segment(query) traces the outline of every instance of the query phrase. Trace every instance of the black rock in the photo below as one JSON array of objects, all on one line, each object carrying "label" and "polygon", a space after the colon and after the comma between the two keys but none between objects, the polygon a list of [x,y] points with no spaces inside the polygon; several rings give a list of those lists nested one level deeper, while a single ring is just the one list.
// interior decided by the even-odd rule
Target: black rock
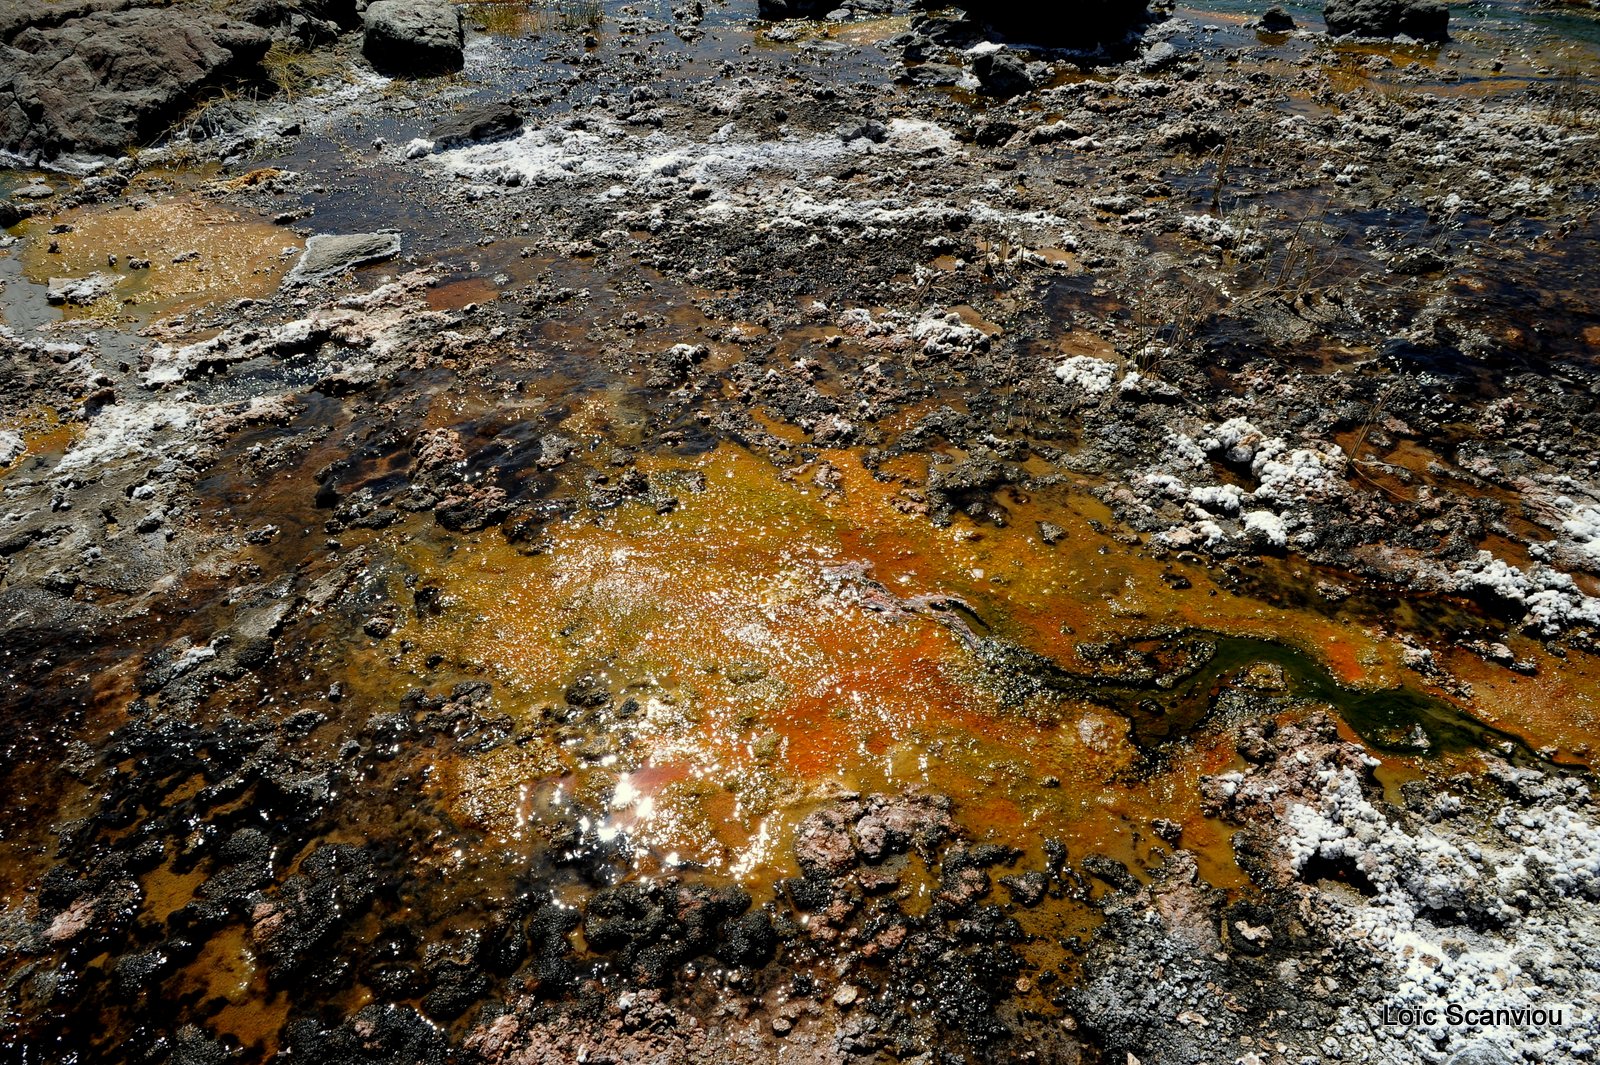
[{"label": "black rock", "polygon": [[840,139],[847,143],[860,139],[865,139],[875,143],[884,143],[889,137],[888,127],[876,120],[841,123],[837,130]]},{"label": "black rock", "polygon": [[1420,40],[1444,40],[1448,35],[1449,6],[1437,0],[1329,0],[1324,7],[1324,16],[1329,32],[1335,36],[1392,37],[1403,34]]},{"label": "black rock", "polygon": [[433,988],[422,998],[422,1010],[435,1020],[448,1021],[458,1017],[488,991],[488,983],[483,973],[470,963],[451,960],[447,960],[434,967],[432,973]]},{"label": "black rock", "polygon": [[501,975],[510,975],[522,962],[529,951],[529,941],[526,928],[513,912],[497,916],[485,930],[477,952],[477,959],[485,969]]},{"label": "black rock", "polygon": [[984,147],[997,147],[1009,141],[1021,128],[1017,123],[998,119],[986,119],[974,127],[973,136],[977,144]]},{"label": "black rock", "polygon": [[108,153],[149,141],[164,131],[205,93],[232,80],[261,74],[259,63],[273,41],[261,28],[189,7],[94,12],[52,26],[40,23],[25,27],[0,48],[0,147],[27,156],[51,158],[70,152]]},{"label": "black rock", "polygon": [[444,0],[377,0],[368,6],[363,16],[363,54],[379,71],[404,75],[438,74],[460,70],[464,64],[462,20],[456,8]]},{"label": "black rock", "polygon": [[830,903],[837,893],[837,889],[831,880],[821,877],[804,876],[787,879],[783,884],[795,908],[803,912],[814,912],[822,909]]},{"label": "black rock", "polygon": [[576,707],[590,709],[608,705],[612,700],[611,694],[603,679],[587,673],[573,681],[564,692],[564,696],[569,705]]},{"label": "black rock", "polygon": [[294,1019],[285,1029],[285,1045],[294,1061],[325,1065],[367,1063],[374,1065],[441,1065],[448,1057],[448,1042],[445,1034],[409,1006],[372,1004],[362,1008],[353,1018],[331,1025],[313,1018]]},{"label": "black rock", "polygon": [[571,959],[571,944],[567,937],[581,924],[581,916],[575,911],[550,902],[537,909],[527,924],[528,939],[533,956],[531,968],[538,981],[542,992],[553,995],[569,989],[576,976],[576,968]]},{"label": "black rock", "polygon": [[1010,98],[1029,91],[1032,87],[1025,64],[1020,58],[1005,52],[995,51],[981,54],[973,61],[972,68],[974,75],[978,80],[984,94],[1001,98]]},{"label": "black rock", "polygon": [[716,950],[716,956],[727,964],[759,967],[772,959],[777,943],[777,935],[770,917],[765,911],[756,910],[727,922],[723,929],[723,941]]},{"label": "black rock", "polygon": [[723,925],[746,913],[751,897],[741,889],[690,885],[625,883],[596,893],[591,899],[583,919],[584,940],[597,952],[616,955],[622,972],[634,982],[648,986],[666,985],[679,965],[716,948],[720,937],[731,959],[760,958],[773,945],[757,922],[738,923],[729,935],[720,935]]},{"label": "black rock", "polygon": [[118,959],[113,968],[113,982],[118,994],[130,998],[153,987],[171,968],[170,958],[157,948],[123,955]]},{"label": "black rock", "polygon": [[1107,856],[1090,854],[1081,861],[1084,872],[1120,892],[1133,892],[1140,888],[1140,883],[1123,863]]},{"label": "black rock", "polygon": [[301,871],[287,879],[275,896],[258,896],[251,908],[252,932],[258,956],[267,963],[271,977],[280,983],[314,974],[320,969],[333,967],[338,954],[327,949],[349,921],[357,920],[372,900],[376,888],[371,857],[357,847],[341,844],[322,844],[302,862]]},{"label": "black rock", "polygon": [[[239,0],[228,10],[232,16],[271,32],[276,39],[306,48],[327,44],[338,36],[341,24],[330,17],[324,5],[314,0],[304,3],[294,0]],[[339,12],[347,19],[354,11],[353,2]]]},{"label": "black rock", "polygon": [[1296,28],[1296,24],[1290,14],[1280,5],[1274,4],[1265,11],[1259,23],[1259,28],[1269,32],[1287,32]]},{"label": "black rock", "polygon": [[179,1029],[176,1035],[172,1053],[167,1060],[170,1065],[225,1065],[231,1056],[226,1046],[195,1026],[187,1025]]},{"label": "black rock", "polygon": [[508,137],[520,131],[524,125],[524,118],[511,104],[501,103],[472,105],[440,122],[433,130],[430,137],[434,142],[436,150],[443,151],[471,144]]}]

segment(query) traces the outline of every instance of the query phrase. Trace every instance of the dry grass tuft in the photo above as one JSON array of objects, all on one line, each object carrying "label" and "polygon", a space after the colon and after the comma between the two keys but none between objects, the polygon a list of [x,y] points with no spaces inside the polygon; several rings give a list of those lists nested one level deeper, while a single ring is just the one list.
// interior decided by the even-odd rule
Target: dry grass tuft
[{"label": "dry grass tuft", "polygon": [[333,85],[349,84],[354,81],[347,59],[338,49],[330,48],[307,49],[276,41],[261,62],[272,86],[287,99],[294,100],[310,96]]}]

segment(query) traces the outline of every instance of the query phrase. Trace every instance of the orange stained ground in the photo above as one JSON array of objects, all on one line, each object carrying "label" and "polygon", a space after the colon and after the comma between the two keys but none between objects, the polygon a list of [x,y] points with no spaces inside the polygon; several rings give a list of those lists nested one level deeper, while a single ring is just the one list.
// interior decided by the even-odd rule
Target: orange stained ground
[{"label": "orange stained ground", "polygon": [[[1197,777],[1229,767],[1232,749],[1218,737],[1196,736],[1159,772],[1140,771],[1125,720],[1108,710],[1052,696],[1018,707],[1002,705],[958,634],[935,616],[895,606],[925,595],[958,596],[997,633],[1074,667],[1079,642],[1182,626],[1275,638],[1314,653],[1348,684],[1389,687],[1403,677],[1396,643],[1352,621],[1275,608],[1215,590],[1202,569],[1158,560],[1090,525],[1111,526],[1109,513],[1083,492],[1010,498],[1011,527],[936,526],[903,509],[906,484],[876,479],[852,452],[826,452],[818,464],[786,474],[744,449],[727,443],[699,459],[646,462],[653,483],[681,500],[671,515],[639,503],[552,526],[543,551],[527,554],[493,531],[463,540],[395,544],[407,564],[446,593],[443,616],[409,623],[410,669],[433,653],[496,680],[499,708],[530,722],[584,672],[605,676],[617,697],[641,703],[640,744],[598,764],[585,764],[555,742],[528,745],[501,758],[443,767],[437,784],[458,811],[493,835],[516,839],[530,820],[529,795],[558,785],[600,807],[658,860],[695,862],[757,880],[788,871],[785,827],[817,801],[838,791],[930,786],[956,797],[969,828],[1013,843],[1058,836],[1073,846],[1136,860],[1150,855],[1149,822],[1158,816],[1180,822],[1213,883],[1237,883],[1224,828],[1198,813]],[[1047,547],[1034,530],[1041,519],[1067,530],[1063,543]],[[823,463],[838,473],[836,491],[815,482]],[[1182,572],[1194,587],[1174,592],[1162,572]]]},{"label": "orange stained ground", "polygon": [[[185,313],[224,300],[266,297],[275,291],[305,245],[303,239],[287,229],[244,217],[214,203],[186,195],[171,195],[159,198],[75,209],[22,224],[26,242],[20,260],[29,279],[43,284],[53,277],[82,278],[98,272],[117,279],[112,293],[88,307],[65,307],[65,315],[104,318],[131,316],[141,319]],[[57,224],[71,225],[72,231],[52,235],[49,230]],[[149,268],[133,269],[133,260],[149,260]]]},{"label": "orange stained ground", "polygon": [[485,278],[469,277],[444,283],[427,290],[426,297],[429,308],[436,311],[461,309],[470,305],[491,302],[497,297],[498,291],[492,282]]},{"label": "orange stained ground", "polygon": [[48,408],[40,407],[15,419],[0,421],[0,429],[16,432],[22,437],[23,451],[8,464],[0,467],[0,479],[10,472],[22,469],[39,456],[60,455],[70,448],[81,432],[81,424],[61,421],[56,413]]}]

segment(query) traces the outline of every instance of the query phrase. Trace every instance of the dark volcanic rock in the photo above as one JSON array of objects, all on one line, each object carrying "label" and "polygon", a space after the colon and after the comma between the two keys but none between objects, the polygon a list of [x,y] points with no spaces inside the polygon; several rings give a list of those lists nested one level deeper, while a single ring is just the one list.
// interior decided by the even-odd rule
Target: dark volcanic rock
[{"label": "dark volcanic rock", "polygon": [[471,105],[440,122],[431,133],[436,150],[443,151],[473,143],[487,141],[509,136],[521,130],[524,124],[523,116],[511,105],[504,103]]},{"label": "dark volcanic rock", "polygon": [[985,94],[1002,98],[1009,98],[1029,91],[1032,87],[1024,62],[1015,56],[999,51],[980,54],[973,62],[972,69]]},{"label": "dark volcanic rock", "polygon": [[28,27],[45,29],[57,27],[65,22],[94,14],[124,11],[139,5],[134,0],[21,0],[0,8],[0,41],[8,41]]},{"label": "dark volcanic rock", "polygon": [[280,890],[271,895],[262,894],[254,900],[250,915],[251,933],[258,956],[268,963],[272,977],[282,982],[339,970],[347,964],[338,954],[327,949],[348,922],[359,917],[374,896],[375,884],[371,858],[357,848],[341,844],[321,844],[303,861],[301,871],[285,880]]},{"label": "dark volcanic rock", "polygon": [[1071,48],[1090,48],[1120,39],[1149,17],[1147,0],[1088,0],[1082,3],[1066,4],[999,3],[986,5],[964,6],[971,18],[984,23],[1012,39],[1031,43]]},{"label": "dark volcanic rock", "polygon": [[1329,0],[1323,10],[1329,33],[1340,36],[1391,37],[1403,34],[1422,40],[1441,40],[1446,38],[1449,14],[1448,7],[1437,0]]},{"label": "dark volcanic rock", "polygon": [[758,0],[758,14],[761,19],[778,20],[809,17],[820,17],[841,5],[828,0]]},{"label": "dark volcanic rock", "polygon": [[421,1003],[424,1013],[437,1020],[448,1021],[462,1014],[487,991],[488,981],[471,963],[454,960],[445,960],[434,967],[432,974],[433,987],[423,998]]},{"label": "dark volcanic rock", "polygon": [[327,1025],[312,1018],[295,1019],[285,1029],[285,1043],[294,1060],[321,1063],[371,1063],[377,1065],[433,1065],[447,1061],[448,1048],[446,1035],[408,1006],[371,1004],[364,1007],[351,1019]]},{"label": "dark volcanic rock", "polygon": [[39,22],[25,27],[0,48],[0,147],[29,156],[52,158],[68,152],[106,153],[149,140],[171,125],[206,90],[256,71],[272,40],[261,28],[190,8],[144,9],[97,12],[51,25]]},{"label": "dark volcanic rock", "polygon": [[1274,4],[1265,11],[1259,23],[1259,28],[1269,32],[1287,32],[1297,28],[1294,20],[1287,10],[1280,5]]},{"label": "dark volcanic rock", "polygon": [[334,5],[315,0],[241,0],[229,10],[234,17],[271,32],[275,38],[307,48],[327,44],[337,37],[342,25],[349,26],[354,12],[353,4]]},{"label": "dark volcanic rock", "polygon": [[720,938],[724,955],[736,963],[757,963],[770,955],[774,940],[769,923],[760,917],[734,925],[729,934],[721,934],[721,926],[742,916],[750,907],[751,897],[740,888],[717,888],[670,882],[659,884],[626,883],[594,894],[583,918],[584,939],[594,951],[616,955],[621,971],[642,985],[661,986],[680,964],[716,949]]},{"label": "dark volcanic rock", "polygon": [[378,0],[368,6],[364,15],[363,54],[378,70],[398,74],[432,74],[459,70],[463,65],[463,29],[460,15],[452,5],[441,0]]}]

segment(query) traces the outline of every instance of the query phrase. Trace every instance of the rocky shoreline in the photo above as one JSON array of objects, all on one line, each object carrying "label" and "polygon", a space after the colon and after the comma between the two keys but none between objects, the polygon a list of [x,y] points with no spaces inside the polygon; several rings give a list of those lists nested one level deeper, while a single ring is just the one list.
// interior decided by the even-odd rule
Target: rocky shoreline
[{"label": "rocky shoreline", "polygon": [[[0,27],[0,141],[21,159],[0,177],[0,648],[6,817],[0,823],[0,1048],[16,1062],[980,1061],[1210,1063],[1591,1061],[1597,1033],[1600,837],[1587,768],[1600,724],[1600,507],[1595,105],[1585,45],[1456,14],[1443,45],[1437,5],[1361,5],[1353,27],[1412,39],[1334,41],[1291,13],[1158,11],[1128,39],[1031,42],[953,10],[785,11],[825,17],[766,24],[754,5],[613,6],[531,13],[383,0],[359,10],[270,1],[228,11],[102,1],[29,6]],[[314,83],[247,93],[291,58]]]}]

